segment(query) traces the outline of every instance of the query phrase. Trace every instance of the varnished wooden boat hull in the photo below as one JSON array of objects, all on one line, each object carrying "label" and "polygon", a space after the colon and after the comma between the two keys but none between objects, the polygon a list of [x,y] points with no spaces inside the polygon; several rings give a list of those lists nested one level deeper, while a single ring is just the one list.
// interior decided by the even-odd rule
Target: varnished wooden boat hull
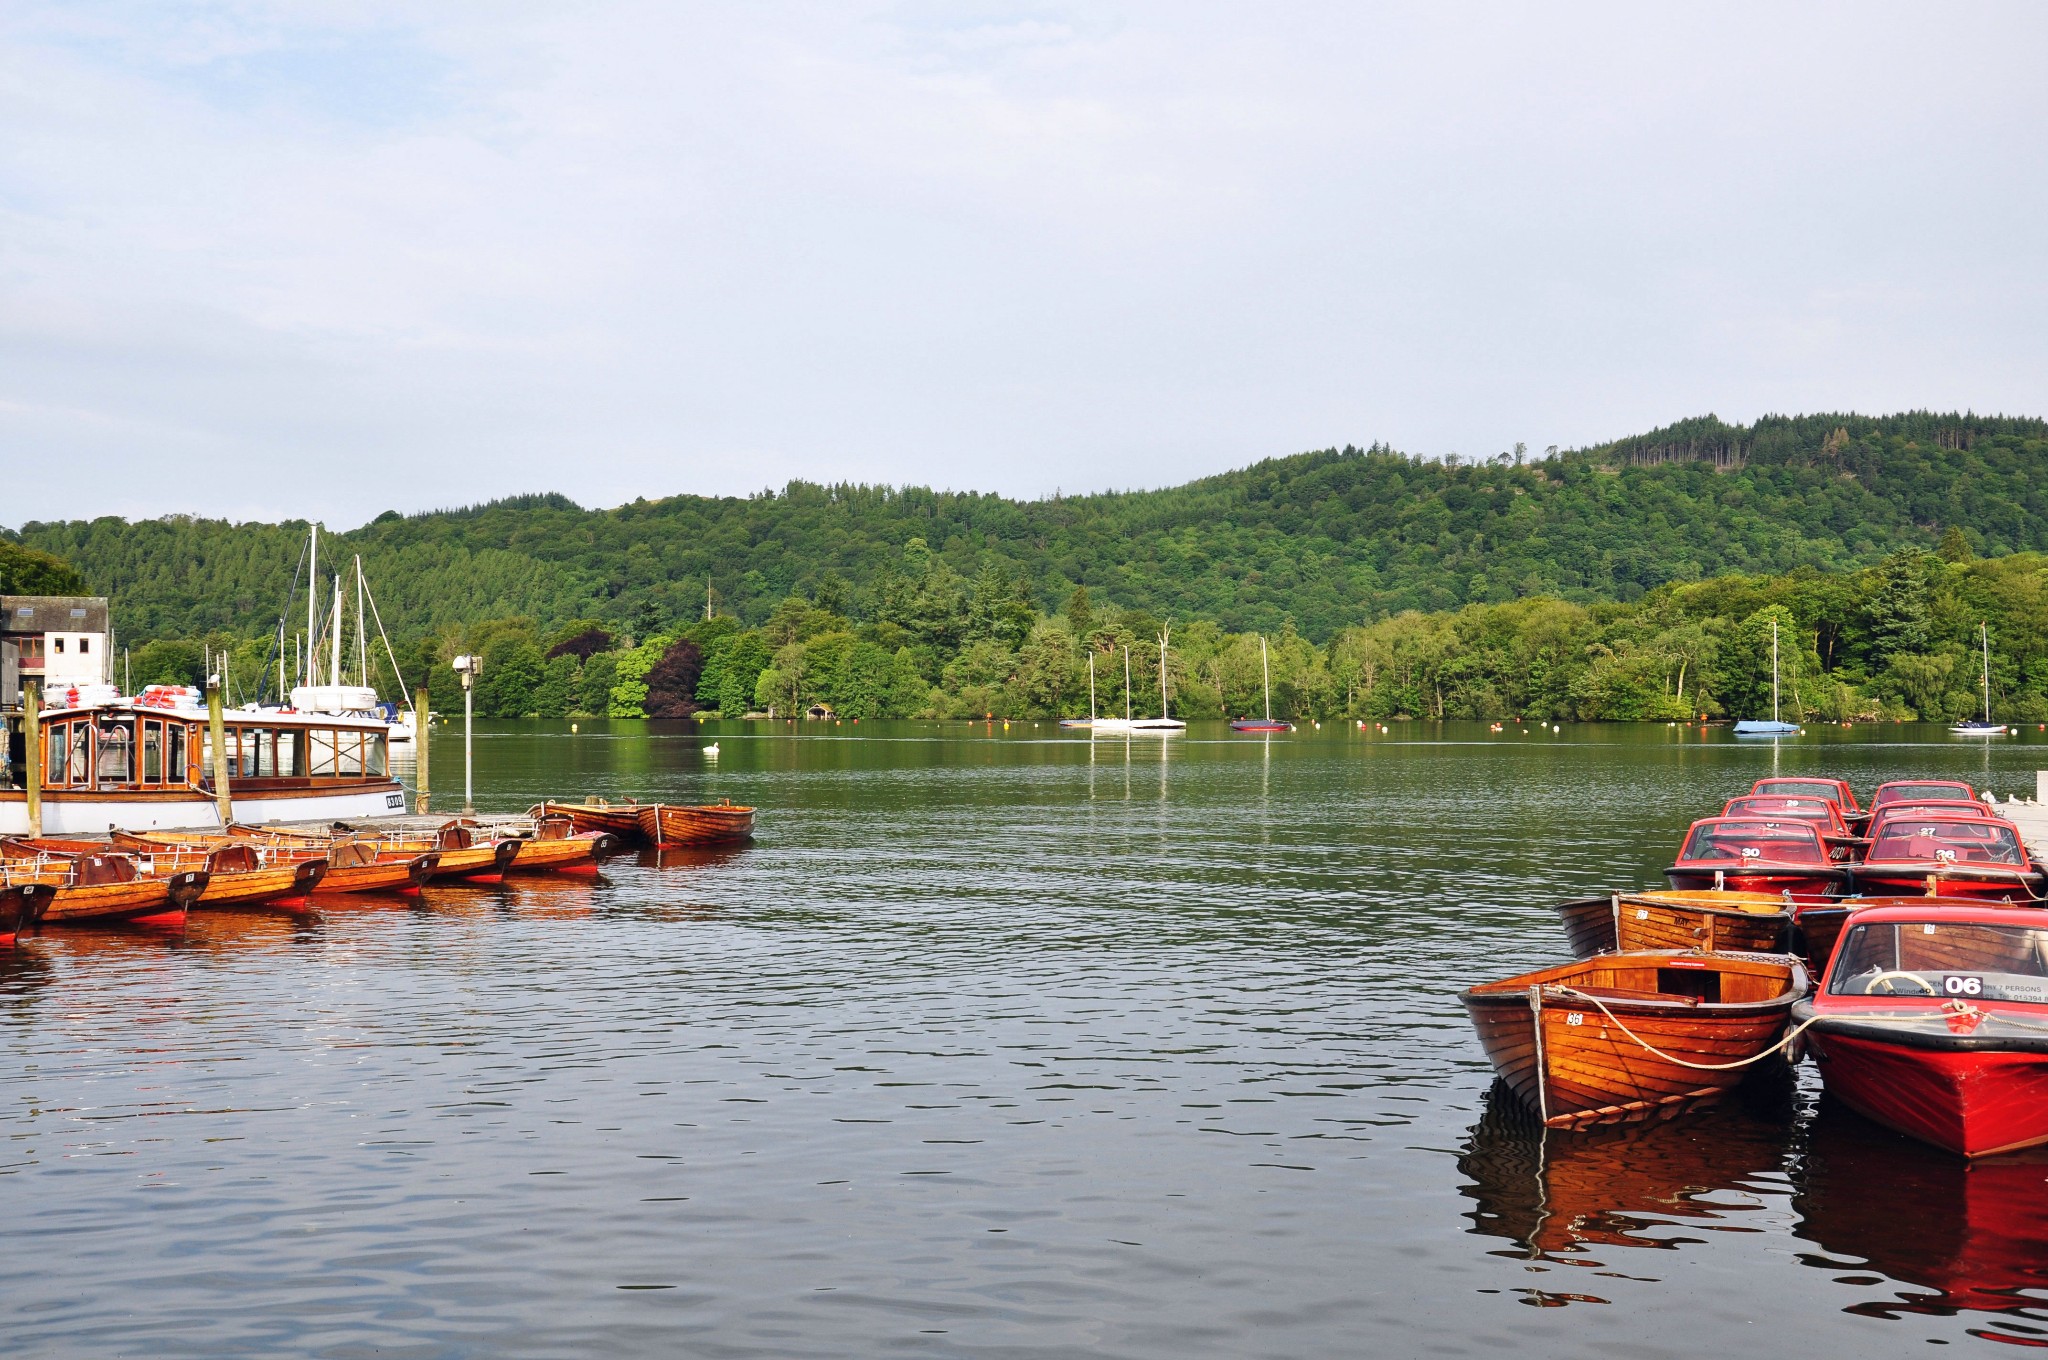
[{"label": "varnished wooden boat hull", "polygon": [[183,926],[189,908],[203,892],[209,876],[203,871],[185,871],[154,878],[139,878],[123,883],[57,887],[39,922],[47,926],[131,923],[167,926]]},{"label": "varnished wooden boat hull", "polygon": [[507,839],[493,843],[438,850],[439,861],[431,877],[432,881],[499,882],[522,851],[526,843],[516,839]]},{"label": "varnished wooden boat hull", "polygon": [[1671,891],[1616,895],[1560,903],[1557,907],[1575,958],[1586,959],[1602,953],[1665,949],[1690,949],[1770,953],[1785,949],[1791,921],[1781,896],[1760,893]]},{"label": "varnished wooden boat hull", "polygon": [[569,819],[576,833],[605,832],[620,838],[622,844],[636,843],[641,837],[640,808],[636,805],[620,807],[606,804],[578,804],[549,802],[540,804],[531,809],[529,815],[536,817],[561,816]]},{"label": "varnished wooden boat hull", "polygon": [[327,872],[313,888],[315,895],[322,896],[361,893],[414,893],[431,878],[439,862],[440,852],[426,852],[406,858],[395,856],[368,864],[344,866],[329,865]]},{"label": "varnished wooden boat hull", "polygon": [[[1491,1063],[1510,1089],[1551,1127],[1568,1128],[1668,1117],[1722,1098],[1748,1075],[1749,1068],[1702,1070],[1671,1059],[1719,1065],[1765,1054],[1783,1037],[1791,1004],[1805,986],[1805,973],[1794,962],[1661,952],[1607,955],[1470,990],[1461,997]],[[1745,990],[1776,989],[1768,999],[1718,1003],[1675,996],[1629,997],[1617,993],[1617,980],[1662,979],[1667,970],[1686,978],[1705,973],[1754,979],[1738,985]],[[1563,988],[1593,989],[1616,1019],[1662,1053],[1653,1053],[1629,1037],[1593,1003]],[[1541,1006],[1532,1003],[1530,987],[1541,988]],[[1619,987],[1619,991],[1643,993],[1643,987]]]},{"label": "varnished wooden boat hull", "polygon": [[610,851],[617,843],[609,832],[586,832],[559,839],[525,839],[520,842],[518,852],[508,871],[520,873],[540,872],[597,873],[597,857]]},{"label": "varnished wooden boat hull", "polygon": [[658,847],[718,844],[746,840],[753,835],[755,808],[726,805],[649,805],[639,810],[641,835]]},{"label": "varnished wooden boat hull", "polygon": [[195,905],[201,908],[226,909],[304,903],[328,868],[324,859],[311,859],[297,863],[286,863],[250,870],[211,874],[207,885]]},{"label": "varnished wooden boat hull", "polygon": [[21,933],[33,928],[39,921],[43,911],[53,898],[55,890],[53,886],[37,883],[18,883],[0,887],[0,947],[12,947]]}]

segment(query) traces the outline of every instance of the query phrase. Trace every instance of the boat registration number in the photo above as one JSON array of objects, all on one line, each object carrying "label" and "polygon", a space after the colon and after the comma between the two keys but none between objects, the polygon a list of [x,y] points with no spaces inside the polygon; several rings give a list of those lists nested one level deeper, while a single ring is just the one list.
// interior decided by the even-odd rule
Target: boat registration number
[{"label": "boat registration number", "polygon": [[403,809],[403,793],[391,793],[384,796],[387,809]]},{"label": "boat registration number", "polygon": [[1981,976],[1973,975],[1949,974],[1943,978],[1943,991],[1950,996],[1962,996],[1973,997],[1981,995],[1983,990],[1983,981]]}]

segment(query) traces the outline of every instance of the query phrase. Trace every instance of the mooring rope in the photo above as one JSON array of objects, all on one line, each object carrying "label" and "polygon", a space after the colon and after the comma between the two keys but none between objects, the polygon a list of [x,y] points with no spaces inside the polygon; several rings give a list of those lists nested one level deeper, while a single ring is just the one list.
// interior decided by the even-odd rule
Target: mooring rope
[{"label": "mooring rope", "polygon": [[[1828,1017],[1818,1014],[1790,1030],[1771,1046],[1750,1057],[1729,1063],[1712,1064],[1690,1061],[1659,1049],[1632,1031],[1599,997],[1560,984],[1557,991],[1589,1001],[1628,1038],[1650,1053],[1676,1065],[1694,1070],[1719,1071],[1739,1069],[1763,1060],[1775,1052],[1789,1052],[1791,1044],[1804,1032]],[[1987,1020],[1997,1020],[2023,1028],[2048,1030],[2048,1025],[2005,1014],[1985,1011],[1957,997],[1944,1003],[1943,1010],[1954,1016],[1975,1016],[1980,1024]],[[1842,1015],[1833,1018],[1853,1020],[1858,1023],[1890,1024],[1902,1026],[1920,1024],[1928,1016]]]},{"label": "mooring rope", "polygon": [[1775,1052],[1786,1051],[1793,1040],[1824,1017],[1816,1016],[1791,1030],[1770,1046],[1751,1056],[1734,1062],[1713,1064],[1694,1062],[1663,1051],[1636,1034],[1610,1010],[1599,997],[1560,985],[1559,992],[1588,1000],[1631,1040],[1650,1053],[1676,1065],[1694,1070],[1721,1071],[1743,1068],[1765,1059]]}]

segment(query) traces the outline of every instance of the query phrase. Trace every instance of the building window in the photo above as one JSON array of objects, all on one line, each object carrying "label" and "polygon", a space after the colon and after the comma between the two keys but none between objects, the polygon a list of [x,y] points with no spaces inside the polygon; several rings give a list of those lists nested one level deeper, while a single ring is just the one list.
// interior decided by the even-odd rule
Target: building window
[{"label": "building window", "polygon": [[90,638],[81,637],[78,641],[78,651],[80,655],[85,655],[90,653]]},{"label": "building window", "polygon": [[62,655],[65,651],[65,640],[60,637],[52,638],[52,645],[55,654]]}]

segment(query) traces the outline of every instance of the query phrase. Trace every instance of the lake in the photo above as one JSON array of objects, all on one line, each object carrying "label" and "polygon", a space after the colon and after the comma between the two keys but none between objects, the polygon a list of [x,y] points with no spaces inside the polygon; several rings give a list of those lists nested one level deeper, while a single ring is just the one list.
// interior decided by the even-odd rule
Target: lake
[{"label": "lake", "polygon": [[[1926,1344],[2048,1346],[2048,1156],[2021,1153],[1968,1168],[1822,1101],[1812,1069],[1718,1112],[1654,1128],[1543,1136],[1487,1099],[1491,1076],[1454,993],[1567,955],[1551,904],[1570,895],[1657,882],[1686,824],[1767,773],[1946,776],[2031,796],[2048,733],[1970,743],[1924,727],[1830,729],[1776,745],[1660,725],[1495,733],[1463,724],[1234,737],[1218,723],[1174,738],[1090,738],[1042,724],[583,724],[478,724],[477,804],[489,811],[584,795],[759,804],[759,841],[722,856],[620,857],[596,881],[538,878],[315,912],[197,914],[185,934],[51,930],[0,961],[0,1298],[9,1355],[306,1356],[1534,1356],[1921,1353]],[[460,804],[461,733],[440,730],[432,754],[437,807]]]}]

